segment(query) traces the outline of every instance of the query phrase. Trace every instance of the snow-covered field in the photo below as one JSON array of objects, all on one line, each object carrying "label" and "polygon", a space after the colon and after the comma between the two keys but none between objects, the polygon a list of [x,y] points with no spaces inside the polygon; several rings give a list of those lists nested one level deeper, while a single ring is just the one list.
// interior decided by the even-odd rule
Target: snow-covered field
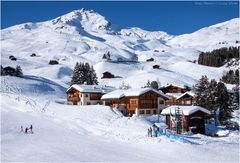
[{"label": "snow-covered field", "polygon": [[[21,79],[14,77],[2,77],[1,82],[1,151],[2,161],[19,161],[23,162],[28,161],[32,162],[41,161],[69,161],[132,161],[155,161],[159,162],[164,161],[230,161],[239,162],[239,137],[238,132],[231,132],[227,137],[213,138],[201,135],[195,135],[189,142],[185,143],[168,139],[164,137],[151,138],[147,136],[147,129],[152,124],[149,120],[143,117],[124,117],[118,111],[105,106],[95,105],[97,106],[70,106],[65,104],[64,97],[65,93],[63,87],[55,83],[47,82],[48,80],[43,78],[25,77]],[[34,134],[25,134],[20,131],[20,127],[29,127],[32,123]],[[31,93],[35,89],[35,93]]]},{"label": "snow-covered field", "polygon": [[[236,42],[239,38],[239,18],[205,28],[190,34],[178,36],[173,36],[161,31],[151,32],[136,28],[121,29],[107,21],[104,17],[93,11],[83,10],[77,10],[52,20],[39,23],[26,23],[1,30],[1,65],[14,67],[20,64],[24,74],[23,78],[1,76],[1,161],[35,162],[40,161],[56,162],[65,161],[71,162],[86,161],[128,161],[132,162],[191,161],[224,161],[239,162],[239,132],[228,132],[226,137],[214,138],[201,135],[195,135],[186,142],[170,140],[164,137],[152,138],[147,137],[147,129],[153,124],[148,120],[155,117],[124,117],[116,110],[103,106],[72,106],[66,105],[66,93],[72,74],[72,70],[76,62],[88,62],[94,66],[100,83],[117,87],[123,82],[137,88],[144,86],[148,80],[158,80],[162,86],[169,83],[192,86],[203,74],[211,78],[219,79],[227,68],[225,66],[218,68],[203,66],[192,62],[198,58],[200,52],[222,47],[239,46]],[[106,51],[110,51],[112,60],[121,59],[124,62],[102,62],[101,58]],[[34,134],[25,134],[20,131],[20,127],[29,127],[32,123]],[[100,79],[104,71],[112,72],[116,77],[112,79]],[[50,59],[59,60],[59,65],[48,65]],[[137,62],[128,62],[135,56],[139,57]],[[18,61],[9,60],[9,55],[14,55]],[[160,69],[153,69],[152,65],[160,64]],[[154,62],[146,62],[150,57],[154,58]],[[37,57],[30,57],[31,53],[36,53]],[[225,44],[218,44],[225,41]]]}]

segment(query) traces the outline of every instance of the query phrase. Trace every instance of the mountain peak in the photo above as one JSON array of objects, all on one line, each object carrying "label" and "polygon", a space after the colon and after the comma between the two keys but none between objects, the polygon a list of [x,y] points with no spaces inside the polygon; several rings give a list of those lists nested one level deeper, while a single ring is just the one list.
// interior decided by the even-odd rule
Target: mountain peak
[{"label": "mountain peak", "polygon": [[111,23],[110,21],[109,21],[103,16],[96,12],[92,10],[84,9],[86,8],[80,8],[82,9],[72,11],[72,12],[66,14],[51,20],[51,25],[55,25],[55,29],[63,29],[64,27],[73,28],[77,29],[77,31],[82,30],[96,32],[106,32],[110,29]]}]

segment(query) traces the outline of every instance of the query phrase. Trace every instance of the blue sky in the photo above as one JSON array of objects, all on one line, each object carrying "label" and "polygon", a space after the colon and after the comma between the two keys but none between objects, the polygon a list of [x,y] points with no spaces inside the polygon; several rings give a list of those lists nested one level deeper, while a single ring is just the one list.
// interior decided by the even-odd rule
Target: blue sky
[{"label": "blue sky", "polygon": [[139,27],[143,29],[152,31],[159,30],[167,32],[175,35],[193,32],[201,28],[218,23],[229,20],[233,18],[239,17],[238,11],[239,9],[239,5],[237,1],[231,2],[176,2],[172,1],[134,2],[127,1],[117,2],[92,2],[94,1],[84,2],[68,2],[64,1],[52,2],[43,1],[39,2],[14,2],[1,2],[1,29],[14,25],[27,22],[37,22],[49,20],[80,8],[92,9],[104,16],[114,24],[116,24],[122,27]]}]

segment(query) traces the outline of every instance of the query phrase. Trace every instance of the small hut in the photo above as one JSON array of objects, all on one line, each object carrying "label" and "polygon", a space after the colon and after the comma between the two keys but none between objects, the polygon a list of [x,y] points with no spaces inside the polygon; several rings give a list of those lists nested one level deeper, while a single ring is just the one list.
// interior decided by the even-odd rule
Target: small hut
[{"label": "small hut", "polygon": [[158,65],[153,65],[153,69],[160,69],[160,66]]},{"label": "small hut", "polygon": [[102,77],[101,78],[101,79],[108,78],[114,78],[115,76],[111,73],[107,71],[105,72],[104,72]]},{"label": "small hut", "polygon": [[148,62],[153,62],[154,60],[154,58],[150,58],[150,59],[145,60]]},{"label": "small hut", "polygon": [[16,69],[12,67],[8,66],[4,68],[3,67],[3,71],[5,74],[6,75],[14,76],[16,73]]},{"label": "small hut", "polygon": [[161,114],[166,116],[166,123],[168,127],[168,129],[179,134],[189,131],[196,133],[205,134],[205,121],[207,117],[207,116],[211,114],[210,111],[202,107],[198,106],[181,106],[175,105],[166,108],[162,110]]}]

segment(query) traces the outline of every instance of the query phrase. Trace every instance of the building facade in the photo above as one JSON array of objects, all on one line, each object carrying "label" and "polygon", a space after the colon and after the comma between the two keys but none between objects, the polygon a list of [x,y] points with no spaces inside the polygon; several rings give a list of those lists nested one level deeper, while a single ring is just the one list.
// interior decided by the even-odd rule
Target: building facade
[{"label": "building facade", "polygon": [[77,84],[73,85],[67,90],[67,98],[68,104],[73,105],[91,105],[102,104],[102,102],[101,97],[105,94],[110,92],[114,90],[114,88],[113,87],[94,85],[75,85]]},{"label": "building facade", "polygon": [[126,116],[139,115],[149,115],[156,114],[160,113],[161,110],[165,108],[165,101],[169,98],[163,94],[163,93],[150,88],[142,88],[140,89],[139,89],[117,90],[104,95],[101,100],[103,100],[105,105],[117,108],[120,111]]}]

